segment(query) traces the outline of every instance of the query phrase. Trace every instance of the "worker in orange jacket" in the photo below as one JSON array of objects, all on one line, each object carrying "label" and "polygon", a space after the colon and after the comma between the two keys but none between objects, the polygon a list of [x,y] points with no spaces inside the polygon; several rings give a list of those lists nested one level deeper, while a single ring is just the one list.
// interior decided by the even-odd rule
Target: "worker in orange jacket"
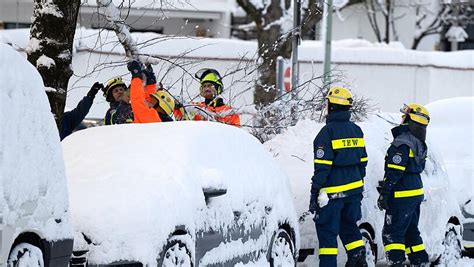
[{"label": "worker in orange jacket", "polygon": [[[156,88],[156,79],[150,66],[145,72],[143,69],[143,64],[137,60],[133,60],[128,63],[127,67],[132,75],[130,94],[130,98],[132,109],[134,116],[134,122],[138,123],[161,122],[172,121],[171,115],[175,105],[173,97],[165,90],[161,89],[151,93],[151,89],[152,87]],[[144,91],[143,82],[143,73],[146,77],[146,85]],[[147,101],[146,96],[149,93],[149,101]],[[145,92],[146,89],[147,94]]]},{"label": "worker in orange jacket", "polygon": [[193,103],[198,109],[202,109],[202,112],[197,113],[189,112],[188,114],[184,114],[183,109],[177,109],[174,114],[177,120],[189,119],[192,120],[208,120],[209,117],[223,123],[240,127],[240,115],[236,113],[230,105],[225,104],[220,94],[223,92],[223,85],[222,78],[218,71],[214,69],[203,69],[199,71],[195,75],[200,81],[200,95],[205,98],[203,102]]}]

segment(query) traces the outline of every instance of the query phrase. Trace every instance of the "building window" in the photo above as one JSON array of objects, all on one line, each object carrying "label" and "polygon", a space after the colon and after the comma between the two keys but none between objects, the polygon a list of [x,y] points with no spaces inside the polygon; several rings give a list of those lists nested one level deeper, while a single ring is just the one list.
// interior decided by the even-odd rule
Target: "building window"
[{"label": "building window", "polygon": [[[3,29],[15,29],[26,28],[30,28],[31,24],[27,23],[5,22],[3,22]],[[2,23],[0,23],[0,28],[2,28]]]}]

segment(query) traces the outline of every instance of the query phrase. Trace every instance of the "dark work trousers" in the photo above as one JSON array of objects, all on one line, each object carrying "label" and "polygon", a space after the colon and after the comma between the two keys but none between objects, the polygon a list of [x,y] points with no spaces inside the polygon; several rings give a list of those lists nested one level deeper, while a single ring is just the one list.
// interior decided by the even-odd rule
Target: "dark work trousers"
[{"label": "dark work trousers", "polygon": [[420,209],[421,201],[416,201],[412,202],[406,201],[398,203],[394,201],[389,204],[389,208],[386,212],[384,225],[382,233],[382,238],[389,265],[395,265],[403,263],[405,260],[405,253],[407,254],[411,264],[417,265],[428,262],[430,261],[418,229],[418,225],[420,213]]},{"label": "dark work trousers", "polygon": [[357,262],[361,261],[365,262],[365,248],[360,231],[356,222],[361,219],[361,206],[362,194],[357,194],[351,196],[329,200],[327,205],[319,209],[314,219],[316,225],[316,229],[319,242],[319,254],[320,266],[328,267],[337,266],[337,236],[339,236],[346,249],[348,259],[347,266],[355,266]]}]

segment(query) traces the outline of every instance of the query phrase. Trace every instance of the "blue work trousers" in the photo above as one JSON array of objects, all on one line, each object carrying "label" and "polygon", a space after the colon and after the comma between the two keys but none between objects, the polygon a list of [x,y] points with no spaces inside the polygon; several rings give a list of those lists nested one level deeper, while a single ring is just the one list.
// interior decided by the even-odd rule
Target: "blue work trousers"
[{"label": "blue work trousers", "polygon": [[319,242],[319,254],[320,266],[328,267],[337,266],[337,236],[339,236],[345,247],[347,254],[348,261],[346,266],[354,266],[362,260],[365,262],[365,246],[359,229],[357,223],[361,218],[361,206],[362,194],[357,194],[351,196],[329,200],[327,205],[318,210],[317,214],[314,219],[316,225],[316,229]]},{"label": "blue work trousers", "polygon": [[420,209],[421,201],[415,201],[411,203],[405,202],[398,204],[394,202],[390,203],[389,208],[386,210],[384,226],[382,232],[382,238],[386,255],[389,265],[395,265],[403,263],[405,260],[405,254],[407,254],[411,264],[418,265],[421,263],[427,263],[429,258],[418,229],[418,225],[420,213]]}]

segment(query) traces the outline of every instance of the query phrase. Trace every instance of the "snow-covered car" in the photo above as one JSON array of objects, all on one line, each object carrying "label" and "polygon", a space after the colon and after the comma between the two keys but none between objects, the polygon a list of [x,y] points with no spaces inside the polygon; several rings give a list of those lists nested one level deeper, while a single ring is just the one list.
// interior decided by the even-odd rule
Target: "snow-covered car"
[{"label": "snow-covered car", "polygon": [[0,78],[2,82],[0,93],[0,227],[0,266],[68,266],[73,244],[73,233],[68,214],[68,192],[59,136],[54,119],[51,113],[42,78],[35,68],[20,54],[8,45],[0,43]]},{"label": "snow-covered car", "polygon": [[[457,245],[462,229],[460,223],[462,216],[460,208],[450,187],[446,171],[436,146],[437,144],[431,140],[429,128],[428,130],[428,157],[425,170],[422,174],[425,192],[425,199],[421,207],[420,230],[427,251],[431,256],[433,261],[447,261],[449,257],[458,256],[447,253],[446,246],[450,246],[452,252],[460,251]],[[390,131],[401,119],[399,114],[377,113],[359,124],[364,132],[364,137],[369,160],[367,170],[367,174],[364,180],[364,197],[362,203],[362,218],[359,222],[359,227],[366,243],[369,262],[385,261],[381,238],[381,234],[383,226],[384,213],[377,208],[378,193],[376,189],[379,180],[383,179],[385,154],[393,138]],[[265,143],[265,147],[271,152],[289,176],[297,212],[301,214],[308,209],[310,194],[311,179],[313,172],[313,140],[324,124],[309,120],[299,121],[296,126],[290,128],[284,133]],[[301,248],[299,254],[299,261],[304,261],[311,266],[317,263],[317,253],[318,243],[313,219],[309,218],[300,226],[301,238]],[[343,249],[339,249],[338,262],[343,263],[347,259]]]},{"label": "snow-covered car", "polygon": [[241,129],[216,122],[178,122],[106,126],[91,128],[76,132],[62,142],[70,193],[71,216],[75,231],[74,248],[71,264],[108,265],[121,264],[155,266],[216,266],[252,263],[277,266],[295,263],[299,244],[299,228],[287,177],[257,139]]},{"label": "snow-covered car", "polygon": [[460,97],[436,101],[427,105],[427,107],[431,114],[432,119],[430,123],[429,134],[436,143],[445,164],[449,178],[450,186],[451,190],[462,209],[464,217],[463,222],[463,236],[462,241],[464,252],[470,256],[474,256],[474,149],[474,97]]}]

